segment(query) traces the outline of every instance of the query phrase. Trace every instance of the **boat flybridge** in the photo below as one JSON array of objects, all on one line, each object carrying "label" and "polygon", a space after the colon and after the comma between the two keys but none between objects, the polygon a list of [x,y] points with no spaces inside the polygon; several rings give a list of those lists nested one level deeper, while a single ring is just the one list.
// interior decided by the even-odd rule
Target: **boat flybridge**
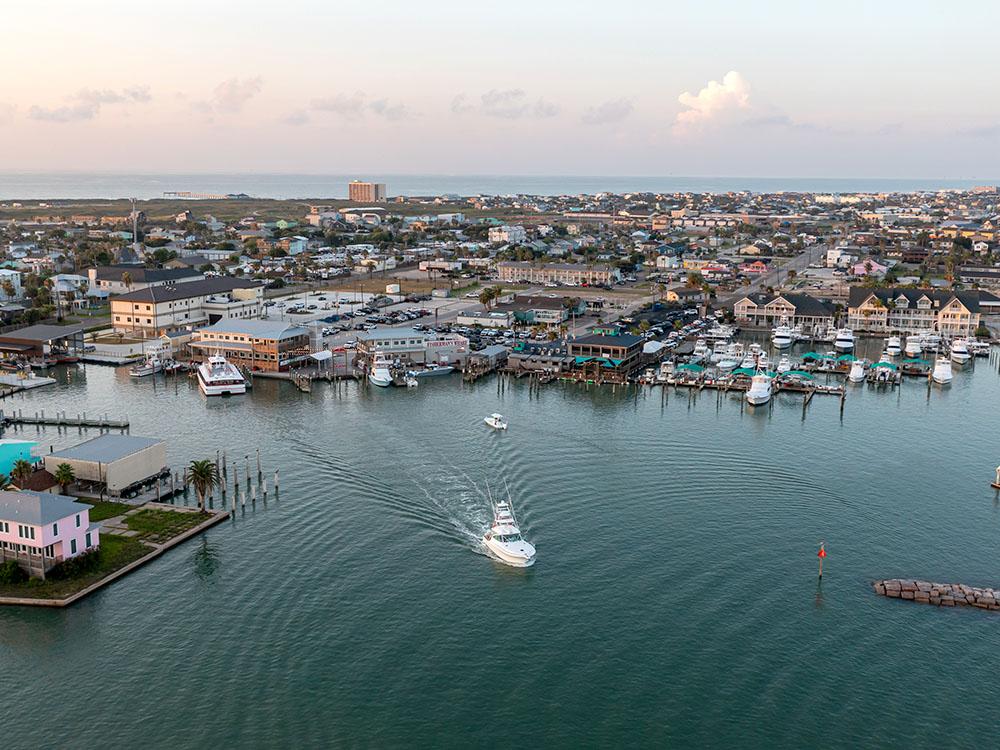
[{"label": "boat flybridge", "polygon": [[837,332],[834,342],[834,346],[836,350],[846,352],[853,351],[855,344],[855,338],[852,329],[848,328],[840,328]]},{"label": "boat flybridge", "polygon": [[789,326],[782,324],[775,327],[772,332],[772,344],[777,348],[782,349],[790,347],[793,342],[793,335],[792,330]]},{"label": "boat flybridge", "polygon": [[393,384],[393,376],[390,368],[392,364],[392,360],[388,355],[378,350],[374,355],[370,371],[368,375],[368,379],[371,384],[380,387],[387,387]]},{"label": "boat flybridge", "polygon": [[238,368],[218,352],[209,357],[207,361],[199,365],[197,371],[199,387],[206,396],[215,396],[238,395],[246,393],[246,380]]},{"label": "boat flybridge", "polygon": [[958,338],[951,341],[950,354],[951,360],[957,364],[964,364],[971,360],[972,356],[966,339],[962,338]]},{"label": "boat flybridge", "polygon": [[536,552],[535,548],[523,538],[513,510],[509,490],[507,491],[507,500],[494,501],[490,494],[494,517],[490,528],[483,537],[483,543],[487,550],[500,562],[515,567],[527,567],[534,564]]},{"label": "boat flybridge", "polygon": [[749,404],[754,406],[766,404],[771,398],[772,394],[772,379],[764,370],[758,370],[751,380],[751,386],[746,392],[745,396],[746,400]]},{"label": "boat flybridge", "polygon": [[501,413],[494,413],[484,418],[484,423],[495,430],[506,430],[508,426],[507,422]]},{"label": "boat flybridge", "polygon": [[891,357],[897,357],[902,353],[901,340],[899,336],[890,336],[886,341],[886,345],[885,352]]}]

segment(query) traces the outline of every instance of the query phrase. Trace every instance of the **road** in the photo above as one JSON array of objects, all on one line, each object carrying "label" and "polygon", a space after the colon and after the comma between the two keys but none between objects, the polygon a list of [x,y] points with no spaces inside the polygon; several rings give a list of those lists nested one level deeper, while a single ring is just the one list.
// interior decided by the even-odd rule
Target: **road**
[{"label": "road", "polygon": [[787,279],[788,272],[794,270],[799,276],[809,265],[817,262],[826,255],[827,245],[823,243],[818,243],[807,248],[800,254],[777,266],[753,281],[747,286],[741,287],[731,294],[724,297],[720,296],[717,301],[716,308],[732,304],[748,294],[760,291],[769,286],[777,288],[780,284],[782,278]]}]

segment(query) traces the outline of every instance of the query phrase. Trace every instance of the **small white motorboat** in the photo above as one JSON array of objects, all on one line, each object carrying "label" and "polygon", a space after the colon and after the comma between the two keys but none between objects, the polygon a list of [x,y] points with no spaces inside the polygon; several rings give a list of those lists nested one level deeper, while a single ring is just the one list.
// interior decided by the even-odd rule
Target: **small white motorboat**
[{"label": "small white motorboat", "polygon": [[162,362],[157,354],[151,354],[146,358],[144,362],[135,366],[130,368],[129,372],[132,377],[146,377],[160,372],[163,368]]},{"label": "small white motorboat", "polygon": [[406,375],[404,381],[405,379],[405,386],[408,388],[413,388],[418,387],[419,383],[416,377],[410,375]]},{"label": "small white motorboat", "polygon": [[864,381],[866,376],[865,371],[865,366],[864,361],[860,359],[857,359],[852,362],[850,371],[848,375],[849,382],[860,383]]},{"label": "small white motorboat", "polygon": [[516,567],[527,567],[534,564],[536,552],[534,546],[524,540],[515,517],[510,500],[493,503],[494,517],[490,528],[483,537],[483,543],[486,548],[499,562]]},{"label": "small white motorboat", "polygon": [[490,427],[496,430],[507,430],[508,425],[502,414],[494,413],[484,418],[484,422]]},{"label": "small white motorboat", "polygon": [[891,357],[897,357],[902,353],[901,340],[899,336],[890,336],[886,341],[886,345],[885,352]]},{"label": "small white motorboat", "polygon": [[953,362],[961,365],[966,363],[972,359],[972,355],[969,349],[966,339],[959,338],[952,341],[950,351],[950,357]]},{"label": "small white motorboat", "polygon": [[904,351],[907,356],[911,358],[915,358],[920,356],[922,352],[922,341],[920,336],[911,335],[907,337]]},{"label": "small white motorboat", "polygon": [[772,391],[771,383],[772,379],[764,372],[759,371],[751,378],[751,385],[745,395],[746,401],[751,405],[761,405],[765,404],[771,399]]},{"label": "small white motorboat", "polygon": [[949,358],[939,355],[936,359],[934,368],[932,372],[932,379],[940,385],[945,385],[951,383],[953,376],[951,362]]}]

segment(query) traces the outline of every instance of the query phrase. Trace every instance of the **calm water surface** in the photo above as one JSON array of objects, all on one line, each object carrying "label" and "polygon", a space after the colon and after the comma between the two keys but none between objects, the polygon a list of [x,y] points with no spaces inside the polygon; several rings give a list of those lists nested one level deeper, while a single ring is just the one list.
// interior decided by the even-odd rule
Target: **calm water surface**
[{"label": "calm water surface", "polygon": [[[552,385],[535,394],[524,383],[463,385],[454,377],[407,390],[320,386],[306,395],[283,383],[261,382],[251,396],[206,401],[188,380],[131,382],[124,371],[92,366],[60,374],[60,384],[6,403],[6,408],[128,413],[134,434],[166,437],[174,466],[225,447],[231,457],[262,451],[266,472],[281,467],[281,496],[214,529],[66,611],[0,608],[0,693],[18,728],[5,747],[80,747],[531,746],[979,747],[994,733],[1000,617],[976,611],[939,609],[877,598],[868,585],[873,577],[908,576],[997,585],[1000,508],[988,482],[998,461],[1000,378],[984,359],[943,390],[911,381],[893,393],[852,386],[841,417],[837,398],[817,396],[803,416],[800,396],[782,395],[771,407],[751,411],[734,396]],[[503,568],[481,554],[476,541],[490,520],[484,486],[508,479],[528,537],[540,550],[534,569]],[[492,434],[480,420],[494,410],[510,417],[508,433]],[[822,538],[830,551],[822,586],[817,585],[815,552]],[[59,447],[80,439],[51,429],[38,438]]]}]

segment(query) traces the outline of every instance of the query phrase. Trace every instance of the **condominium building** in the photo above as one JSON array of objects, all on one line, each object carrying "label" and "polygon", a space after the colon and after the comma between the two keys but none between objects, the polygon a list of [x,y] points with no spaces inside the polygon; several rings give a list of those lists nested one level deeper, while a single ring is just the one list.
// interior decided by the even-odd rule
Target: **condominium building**
[{"label": "condominium building", "polygon": [[558,264],[553,263],[539,264],[530,262],[502,261],[498,265],[499,280],[503,282],[547,283],[551,282],[572,285],[612,284],[620,280],[620,273],[618,269],[610,265]]},{"label": "condominium building", "polygon": [[917,333],[923,331],[936,331],[946,338],[972,336],[981,322],[980,291],[952,291],[929,289],[871,289],[860,287],[851,287],[848,311],[848,326],[861,331],[899,331],[905,333]]},{"label": "condominium building", "polygon": [[386,184],[382,183],[375,183],[359,181],[355,180],[348,184],[349,200],[353,202],[366,203],[387,202],[387,195]]},{"label": "condominium building", "polygon": [[110,299],[113,327],[119,331],[142,337],[158,337],[165,333],[230,318],[260,318],[263,301],[263,285],[258,282],[228,277],[220,277],[174,285],[154,286]]}]

